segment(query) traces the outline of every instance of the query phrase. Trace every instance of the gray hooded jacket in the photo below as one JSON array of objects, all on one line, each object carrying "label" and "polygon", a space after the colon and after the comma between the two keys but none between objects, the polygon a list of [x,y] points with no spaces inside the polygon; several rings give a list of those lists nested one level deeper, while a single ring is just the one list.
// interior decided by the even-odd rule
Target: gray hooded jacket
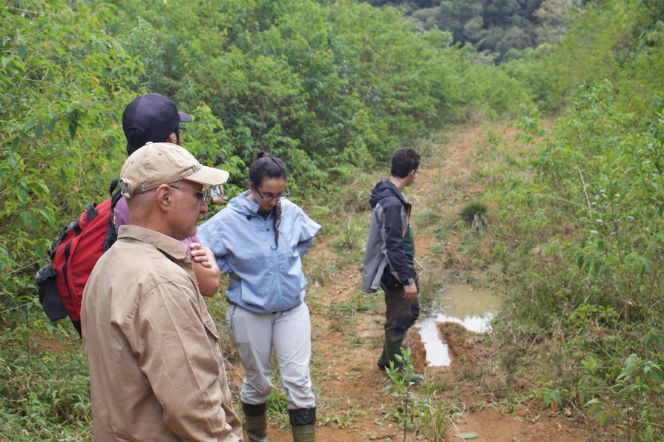
[{"label": "gray hooded jacket", "polygon": [[370,203],[372,207],[372,215],[365,252],[365,256],[362,275],[362,291],[366,293],[375,292],[380,286],[385,268],[389,268],[391,275],[404,286],[412,279],[416,278],[414,267],[409,263],[403,241],[409,226],[409,217],[411,206],[399,190],[388,178],[376,184],[370,196]]}]

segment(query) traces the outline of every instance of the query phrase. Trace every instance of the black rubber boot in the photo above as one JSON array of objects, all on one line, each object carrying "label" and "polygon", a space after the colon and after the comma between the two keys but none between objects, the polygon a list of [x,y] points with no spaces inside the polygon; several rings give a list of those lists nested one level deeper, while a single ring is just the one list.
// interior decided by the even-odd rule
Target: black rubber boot
[{"label": "black rubber boot", "polygon": [[313,408],[305,408],[290,410],[289,411],[290,420],[294,442],[314,442],[315,438],[315,431],[316,409],[315,407]]},{"label": "black rubber boot", "polygon": [[383,351],[377,363],[378,367],[382,370],[384,370],[390,367],[390,361],[394,361],[394,367],[399,368],[401,364],[396,360],[395,356],[401,354],[401,345],[404,339],[394,342],[385,342],[384,345]]},{"label": "black rubber boot", "polygon": [[244,428],[247,433],[248,439],[249,442],[268,442],[267,434],[266,403],[255,405],[243,403],[242,404],[243,411],[245,415],[245,424]]}]

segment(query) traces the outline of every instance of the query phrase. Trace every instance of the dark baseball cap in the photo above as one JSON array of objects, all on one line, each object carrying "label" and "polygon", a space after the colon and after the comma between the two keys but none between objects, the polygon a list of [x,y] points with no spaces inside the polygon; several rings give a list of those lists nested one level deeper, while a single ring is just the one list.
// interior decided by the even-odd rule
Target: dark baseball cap
[{"label": "dark baseball cap", "polygon": [[149,142],[164,142],[170,133],[177,131],[180,122],[192,122],[190,114],[178,111],[174,102],[159,94],[146,94],[136,98],[126,107],[123,113],[122,123],[124,132],[127,139],[127,150],[129,154]]}]

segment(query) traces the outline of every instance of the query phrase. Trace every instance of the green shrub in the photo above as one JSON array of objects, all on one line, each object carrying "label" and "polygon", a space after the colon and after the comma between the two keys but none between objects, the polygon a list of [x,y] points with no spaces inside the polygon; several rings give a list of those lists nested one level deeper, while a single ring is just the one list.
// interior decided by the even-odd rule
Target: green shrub
[{"label": "green shrub", "polygon": [[472,227],[480,229],[487,224],[487,214],[488,210],[486,206],[480,202],[474,201],[464,206],[460,213],[461,219],[465,222],[468,227]]},{"label": "green shrub", "polygon": [[26,2],[16,7],[6,4],[0,7],[3,20],[2,70],[0,74],[0,118],[4,129],[0,135],[0,255],[0,306],[7,307],[24,302],[33,296],[35,290],[30,277],[47,256],[46,251],[58,232],[90,201],[105,199],[109,181],[118,172],[124,153],[118,123],[123,103],[128,102],[140,66],[97,26],[100,18],[83,2],[75,10],[63,1],[44,2]]},{"label": "green shrub", "polygon": [[[660,294],[664,292],[664,237],[660,221],[664,212],[664,158],[661,102],[648,97],[660,97],[664,89],[662,57],[664,50],[661,27],[635,1],[595,4],[583,15],[557,54],[543,60],[560,68],[574,59],[569,55],[586,50],[582,47],[568,48],[582,36],[597,43],[585,47],[594,52],[583,55],[587,62],[564,74],[564,83],[573,91],[572,78],[583,79],[570,99],[571,106],[552,132],[527,161],[519,164],[523,172],[506,180],[500,191],[492,194],[500,208],[496,230],[498,236],[506,239],[502,256],[506,264],[507,283],[513,290],[496,324],[497,333],[514,363],[537,365],[545,386],[541,393],[546,405],[558,408],[567,404],[578,408],[603,427],[610,427],[627,440],[656,440],[662,437],[661,367],[664,360],[660,330],[664,329],[664,309]],[[635,32],[636,23],[647,27],[649,32]],[[614,44],[600,55],[599,48]]]}]

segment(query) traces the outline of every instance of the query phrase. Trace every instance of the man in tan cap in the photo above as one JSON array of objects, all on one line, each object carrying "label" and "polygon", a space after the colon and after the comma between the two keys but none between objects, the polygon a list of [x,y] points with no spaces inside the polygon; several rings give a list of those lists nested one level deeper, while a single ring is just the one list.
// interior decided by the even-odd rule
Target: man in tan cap
[{"label": "man in tan cap", "polygon": [[149,143],[129,156],[121,171],[122,192],[129,205],[129,222],[119,228],[117,241],[97,262],[84,291],[82,310],[82,332],[89,368],[95,441],[195,440],[200,441],[242,441],[241,423],[233,410],[217,330],[197,285],[187,247],[181,240],[195,234],[199,214],[206,212],[205,199],[209,187],[222,184],[228,179],[228,172],[201,165],[186,149],[171,143]]}]

